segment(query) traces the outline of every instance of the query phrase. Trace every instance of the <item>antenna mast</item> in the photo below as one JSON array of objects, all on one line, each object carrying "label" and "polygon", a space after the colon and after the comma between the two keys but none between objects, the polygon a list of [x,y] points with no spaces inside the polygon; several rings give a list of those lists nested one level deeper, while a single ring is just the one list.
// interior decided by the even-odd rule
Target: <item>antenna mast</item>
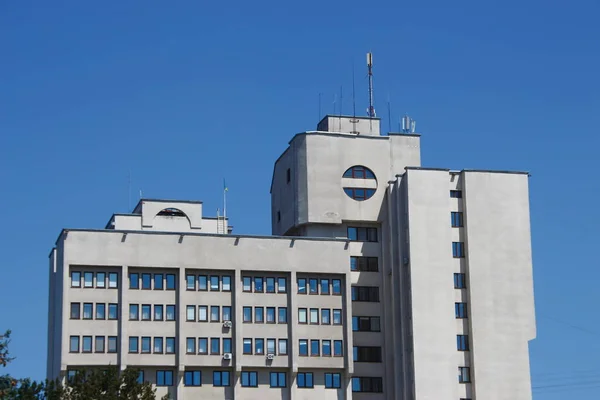
[{"label": "antenna mast", "polygon": [[368,78],[369,80],[369,107],[367,111],[369,117],[375,119],[376,115],[373,103],[373,74],[372,69],[373,65],[372,60],[372,54],[370,51],[367,55]]}]

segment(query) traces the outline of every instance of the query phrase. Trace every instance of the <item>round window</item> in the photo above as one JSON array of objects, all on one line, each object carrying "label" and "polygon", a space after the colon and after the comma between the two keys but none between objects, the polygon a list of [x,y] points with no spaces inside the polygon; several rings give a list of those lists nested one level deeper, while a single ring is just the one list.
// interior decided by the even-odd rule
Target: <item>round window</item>
[{"label": "round window", "polygon": [[377,187],[377,181],[373,172],[369,169],[363,166],[353,166],[345,171],[342,177],[343,183],[343,190],[349,197],[357,201],[363,201],[372,197],[376,191]]}]

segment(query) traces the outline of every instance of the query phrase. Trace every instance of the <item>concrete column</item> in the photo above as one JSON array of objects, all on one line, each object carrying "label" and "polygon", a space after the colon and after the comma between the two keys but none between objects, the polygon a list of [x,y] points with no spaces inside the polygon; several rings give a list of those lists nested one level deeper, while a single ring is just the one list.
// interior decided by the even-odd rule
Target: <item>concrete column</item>
[{"label": "concrete column", "polygon": [[[186,349],[185,337],[181,334],[184,321],[184,318],[181,318],[181,312],[179,312],[179,318],[176,318],[176,331],[175,333],[177,338],[178,346],[176,353],[176,364],[177,388],[176,393],[177,399],[183,399],[185,365],[183,360]],[[186,286],[186,275],[184,267],[180,267],[178,271],[178,281],[176,299],[176,307],[180,308],[184,308],[183,300],[183,296]]]},{"label": "concrete column", "polygon": [[119,293],[118,298],[119,309],[118,322],[118,333],[117,337],[119,350],[118,357],[118,363],[122,371],[128,366],[128,331],[129,309],[128,288],[129,284],[128,277],[128,266],[122,266],[121,274],[117,289]]}]

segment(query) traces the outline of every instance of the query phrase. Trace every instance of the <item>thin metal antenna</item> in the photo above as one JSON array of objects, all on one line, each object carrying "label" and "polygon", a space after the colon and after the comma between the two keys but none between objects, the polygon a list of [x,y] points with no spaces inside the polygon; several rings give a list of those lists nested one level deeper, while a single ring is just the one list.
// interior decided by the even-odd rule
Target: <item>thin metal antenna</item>
[{"label": "thin metal antenna", "polygon": [[339,131],[342,132],[342,123],[343,105],[343,86],[340,86],[340,99],[339,118]]},{"label": "thin metal antenna", "polygon": [[368,115],[371,119],[376,117],[376,115],[373,102],[373,74],[372,69],[373,65],[372,58],[372,54],[370,51],[367,55],[368,78],[369,80],[369,104]]},{"label": "thin metal antenna", "polygon": [[391,107],[390,96],[388,92],[388,127],[389,128],[388,132],[391,132],[392,119],[391,118]]},{"label": "thin metal antenna", "polygon": [[334,93],[333,108],[333,114],[331,115],[336,115],[336,106],[337,98],[337,94]]},{"label": "thin metal antenna", "polygon": [[131,210],[131,170],[129,170],[128,177],[128,208],[127,212],[130,212]]},{"label": "thin metal antenna", "polygon": [[353,120],[352,118],[353,126],[353,133],[357,132],[356,131],[356,107],[355,86],[355,69],[354,58],[352,61],[352,91],[353,111]]},{"label": "thin metal antenna", "polygon": [[322,113],[321,105],[322,101],[321,102],[322,93],[319,93],[319,104],[318,102],[319,108],[318,121],[322,120],[321,119]]}]

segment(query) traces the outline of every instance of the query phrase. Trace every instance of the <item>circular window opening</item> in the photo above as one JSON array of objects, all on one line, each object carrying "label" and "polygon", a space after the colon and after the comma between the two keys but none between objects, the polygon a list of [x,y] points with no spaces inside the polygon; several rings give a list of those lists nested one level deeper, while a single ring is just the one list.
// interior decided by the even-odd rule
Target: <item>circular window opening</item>
[{"label": "circular window opening", "polygon": [[363,166],[353,166],[344,172],[343,177],[343,190],[349,197],[357,201],[363,201],[372,197],[376,191],[377,187],[377,182],[374,173],[369,169]]}]

